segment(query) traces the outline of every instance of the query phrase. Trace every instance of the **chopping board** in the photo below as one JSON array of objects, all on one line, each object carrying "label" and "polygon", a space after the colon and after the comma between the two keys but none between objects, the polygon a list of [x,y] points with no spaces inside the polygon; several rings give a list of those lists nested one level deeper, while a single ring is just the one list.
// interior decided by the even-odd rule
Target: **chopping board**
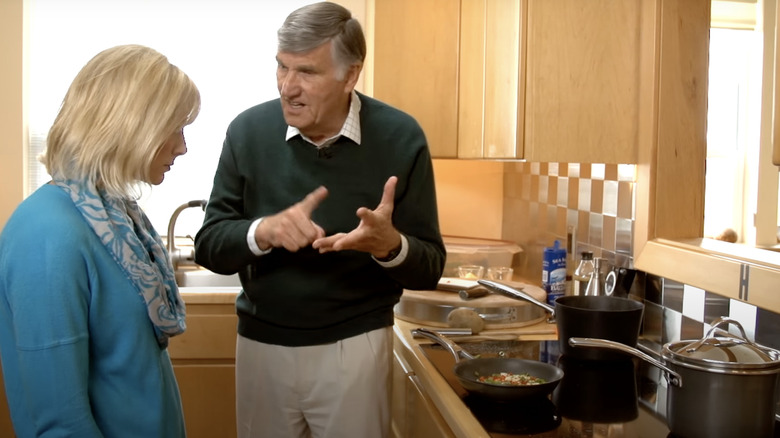
[{"label": "chopping board", "polygon": [[[463,300],[456,291],[442,290],[404,290],[399,303],[396,307],[396,317],[410,322],[437,327],[448,327],[447,316],[453,309],[464,308],[472,309],[483,317],[486,329],[499,329],[521,327],[538,323],[547,319],[547,312],[539,306],[526,301],[491,293],[481,297]],[[540,301],[546,301],[546,292],[540,287],[523,282],[505,281],[506,285],[523,291]]]},{"label": "chopping board", "polygon": [[[499,294],[489,293],[484,296],[467,300],[461,299],[458,293],[454,291],[436,290],[404,290],[403,297],[411,301],[417,301],[435,304],[449,305],[457,307],[480,307],[489,308],[526,305],[541,309],[537,306],[526,301],[513,299]],[[522,290],[534,298],[540,301],[546,302],[546,292],[540,287],[521,282],[505,281],[501,283],[513,288]]]}]

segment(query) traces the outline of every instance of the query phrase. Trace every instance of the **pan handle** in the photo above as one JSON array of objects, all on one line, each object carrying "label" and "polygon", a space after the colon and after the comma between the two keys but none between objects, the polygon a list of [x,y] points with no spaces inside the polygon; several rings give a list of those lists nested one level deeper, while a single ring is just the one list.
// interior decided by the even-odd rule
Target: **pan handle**
[{"label": "pan handle", "polygon": [[661,362],[649,355],[635,348],[633,348],[621,343],[604,339],[571,337],[568,342],[573,347],[591,347],[618,350],[634,356],[646,361],[667,373],[667,381],[671,384],[678,387],[682,387],[682,376]]},{"label": "pan handle", "polygon": [[538,300],[523,291],[516,289],[494,281],[479,279],[478,283],[484,286],[492,292],[514,299],[526,301],[530,302],[546,310],[550,315],[547,322],[555,322],[555,310],[553,306]]},{"label": "pan handle", "polygon": [[456,363],[462,358],[469,359],[475,358],[475,356],[471,355],[450,339],[443,335],[435,331],[421,327],[416,329],[411,330],[413,337],[424,337],[430,339],[446,348],[454,356]]}]

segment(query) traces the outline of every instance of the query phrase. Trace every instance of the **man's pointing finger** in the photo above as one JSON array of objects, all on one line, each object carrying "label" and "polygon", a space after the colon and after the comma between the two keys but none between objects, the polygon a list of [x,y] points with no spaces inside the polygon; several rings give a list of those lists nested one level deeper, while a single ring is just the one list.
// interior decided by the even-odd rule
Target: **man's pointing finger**
[{"label": "man's pointing finger", "polygon": [[316,189],[308,194],[299,204],[299,206],[302,210],[306,214],[310,217],[312,213],[319,205],[328,195],[328,190],[323,186],[321,186]]}]

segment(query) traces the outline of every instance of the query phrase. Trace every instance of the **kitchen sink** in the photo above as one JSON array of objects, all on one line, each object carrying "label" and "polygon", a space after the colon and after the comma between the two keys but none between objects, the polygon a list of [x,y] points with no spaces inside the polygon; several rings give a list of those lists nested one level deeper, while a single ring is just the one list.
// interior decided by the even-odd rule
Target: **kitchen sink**
[{"label": "kitchen sink", "polygon": [[188,266],[177,269],[175,274],[177,283],[180,288],[189,287],[196,287],[200,288],[207,287],[241,287],[240,281],[237,274],[229,275],[218,274],[204,268],[197,266]]}]

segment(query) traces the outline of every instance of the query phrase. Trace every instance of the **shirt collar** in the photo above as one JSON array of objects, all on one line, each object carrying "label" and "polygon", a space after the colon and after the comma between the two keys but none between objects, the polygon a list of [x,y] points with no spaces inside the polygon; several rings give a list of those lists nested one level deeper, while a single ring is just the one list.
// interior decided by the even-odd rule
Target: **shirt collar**
[{"label": "shirt collar", "polygon": [[301,133],[298,128],[292,126],[288,126],[286,134],[285,140],[289,140],[297,135],[299,135],[308,142],[313,144],[319,148],[328,146],[337,140],[340,136],[344,136],[350,139],[360,146],[361,142],[360,117],[361,102],[357,93],[353,90],[351,93],[350,106],[348,115],[339,133],[332,137],[327,139],[319,145],[310,140],[309,138]]}]

